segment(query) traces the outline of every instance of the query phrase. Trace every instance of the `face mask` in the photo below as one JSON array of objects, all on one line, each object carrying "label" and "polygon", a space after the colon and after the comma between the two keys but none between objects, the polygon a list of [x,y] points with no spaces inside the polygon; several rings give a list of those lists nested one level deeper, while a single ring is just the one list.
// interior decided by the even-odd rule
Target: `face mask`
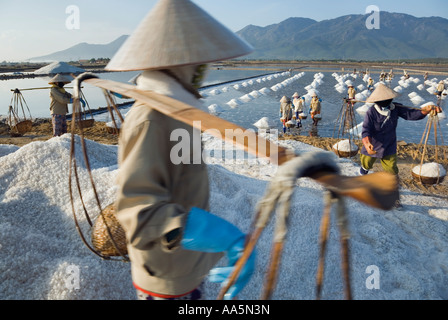
[{"label": "face mask", "polygon": [[206,64],[202,64],[204,65],[199,65],[196,69],[195,73],[193,76],[192,82],[192,86],[196,89],[199,89],[202,85],[202,84],[206,77],[208,69],[208,65]]},{"label": "face mask", "polygon": [[376,103],[383,111],[390,110],[391,105],[392,101],[392,99],[388,100],[387,100],[376,102]]}]

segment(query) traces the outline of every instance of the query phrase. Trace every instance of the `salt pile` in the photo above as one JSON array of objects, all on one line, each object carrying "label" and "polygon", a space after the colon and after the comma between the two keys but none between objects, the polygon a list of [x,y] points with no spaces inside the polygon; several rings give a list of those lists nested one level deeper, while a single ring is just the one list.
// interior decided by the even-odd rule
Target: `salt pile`
[{"label": "salt pile", "polygon": [[261,129],[267,129],[274,128],[276,127],[276,123],[272,122],[268,117],[263,117],[255,123],[253,124],[256,128]]},{"label": "salt pile", "polygon": [[[0,300],[47,300],[135,300],[135,291],[131,283],[129,263],[103,261],[94,255],[85,247],[75,229],[67,187],[70,137],[66,135],[44,142],[35,142],[19,149],[1,146],[0,191]],[[360,300],[448,299],[448,279],[445,274],[448,263],[448,207],[446,199],[426,197],[405,190],[402,195],[403,211],[385,211],[374,209],[351,199],[346,199],[350,234],[351,274],[353,297]],[[276,290],[272,298],[285,300],[314,299],[316,270],[319,256],[318,237],[323,207],[323,187],[310,179],[300,179],[291,202],[288,230],[292,236],[286,240]],[[211,212],[232,222],[244,232],[248,231],[253,220],[257,205],[265,193],[268,183],[276,173],[276,166],[263,159],[232,161],[223,157],[223,142],[205,134],[203,140],[209,171]],[[93,174],[103,204],[107,205],[115,200],[117,167],[117,147],[87,141]],[[337,226],[332,222],[327,250],[322,298],[333,300],[342,299],[344,287],[340,269],[340,249]],[[244,300],[258,300],[264,284],[265,272],[268,266],[274,227],[272,223],[267,226],[257,246],[257,263],[255,272],[250,282],[237,298]],[[76,146],[79,175],[87,209],[90,213],[95,207],[94,195],[89,191],[89,180],[77,140]],[[347,159],[333,157],[344,175],[357,175],[359,167]],[[299,153],[312,152],[318,149],[292,140],[281,140],[280,144]],[[379,289],[367,288],[366,283],[371,274],[367,271],[370,266],[376,266],[379,272]],[[220,286],[206,281],[204,299],[216,299]],[[80,277],[80,288],[72,288],[70,281],[71,270],[78,270]],[[81,215],[80,222],[83,228],[88,225]],[[76,196],[75,207],[82,208]]]},{"label": "salt pile", "polygon": [[225,110],[217,104],[213,104],[209,106],[208,109],[210,113],[216,115],[221,113]]},{"label": "salt pile", "polygon": [[412,171],[416,174],[424,177],[428,177],[433,178],[442,177],[446,176],[446,171],[442,165],[437,163],[432,162],[430,163],[426,163],[422,165],[418,165],[413,168]]},{"label": "salt pile", "polygon": [[336,150],[338,150],[343,152],[347,152],[358,151],[359,149],[357,145],[354,142],[347,139],[346,140],[342,140],[337,143],[333,145],[333,149]]},{"label": "salt pile", "polygon": [[227,101],[227,105],[228,105],[232,108],[234,108],[242,104],[241,103],[238,99],[231,99],[228,103]]},{"label": "salt pile", "polygon": [[245,103],[249,102],[253,100],[253,97],[251,95],[247,94],[244,95],[239,98],[239,100]]},{"label": "salt pile", "polygon": [[370,103],[367,103],[365,104],[360,107],[356,109],[356,111],[360,116],[364,118],[364,117],[367,112],[374,104]]},{"label": "salt pile", "polygon": [[332,146],[333,150],[339,157],[351,157],[355,156],[358,152],[359,148],[358,147],[354,142],[348,139],[344,140],[342,140]]},{"label": "salt pile", "polygon": [[68,63],[64,62],[60,62],[56,61],[35,71],[34,70],[34,74],[41,75],[47,75],[47,74],[51,75],[63,73],[68,74],[79,74],[85,72],[85,70],[68,64]]}]

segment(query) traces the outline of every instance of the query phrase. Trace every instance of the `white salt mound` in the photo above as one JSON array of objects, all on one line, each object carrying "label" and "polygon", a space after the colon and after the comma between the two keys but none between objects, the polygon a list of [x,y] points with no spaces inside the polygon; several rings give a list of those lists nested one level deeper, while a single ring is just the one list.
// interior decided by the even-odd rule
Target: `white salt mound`
[{"label": "white salt mound", "polygon": [[336,151],[337,150],[344,152],[349,152],[356,151],[359,149],[357,145],[350,141],[351,140],[345,139],[347,140],[343,140],[333,145],[333,147]]},{"label": "white salt mound", "polygon": [[249,102],[254,99],[248,94],[246,94],[239,98],[241,102],[242,101],[245,102]]},{"label": "white salt mound", "polygon": [[240,102],[236,99],[231,99],[228,103],[227,101],[227,105],[228,105],[233,108],[234,108],[240,105]]},{"label": "white salt mound", "polygon": [[272,128],[276,126],[268,117],[263,117],[255,123],[253,125],[259,129],[268,129]]},{"label": "white salt mound", "polygon": [[213,104],[208,107],[209,112],[213,114],[217,114],[220,113],[224,111],[222,107],[221,107],[217,104]]},{"label": "white salt mound", "polygon": [[416,174],[425,177],[435,178],[439,177],[443,177],[446,175],[446,171],[442,165],[437,163],[431,162],[433,163],[427,163],[422,165],[418,165],[413,168],[412,171]]},{"label": "white salt mound", "polygon": [[[76,230],[72,215],[68,189],[68,167],[70,148],[70,135],[43,142],[34,142],[1,158],[0,175],[0,300],[136,300],[135,289],[132,284],[130,265],[125,263],[105,261],[94,255],[84,246]],[[448,282],[446,267],[448,263],[448,205],[445,199],[404,192],[402,196],[403,211],[380,211],[346,197],[350,237],[350,256],[353,296],[355,300],[446,300],[448,296]],[[319,253],[318,241],[323,207],[323,187],[312,179],[303,178],[292,196],[288,225],[288,236],[285,242],[283,257],[273,300],[306,300],[315,297],[315,276]],[[278,167],[261,159],[234,162],[226,160],[222,141],[204,133],[204,149],[209,157],[210,205],[211,212],[231,222],[243,232],[249,232],[259,203]],[[118,147],[102,145],[87,140],[93,175],[103,204],[115,201]],[[329,300],[342,300],[344,288],[340,268],[340,248],[337,224],[332,222],[328,246],[322,297]],[[255,300],[260,298],[269,261],[275,221],[270,222],[257,244],[257,262],[254,275],[239,296],[238,300]],[[90,182],[77,139],[76,157],[79,165],[78,172],[83,190],[87,192],[84,199],[89,213],[96,207],[95,197],[89,190]],[[292,140],[285,140],[278,143],[299,153],[315,151],[314,147]],[[360,168],[352,162],[334,157],[343,174],[356,175]],[[215,300],[220,290],[219,286],[205,280],[204,300]],[[378,267],[380,290],[366,289],[366,283],[371,284],[371,266]],[[79,271],[79,290],[73,287],[76,283],[72,276],[75,270]],[[85,230],[89,225],[80,213],[81,227]],[[74,206],[82,210],[82,205],[77,195]],[[220,265],[228,263],[224,257]]]}]

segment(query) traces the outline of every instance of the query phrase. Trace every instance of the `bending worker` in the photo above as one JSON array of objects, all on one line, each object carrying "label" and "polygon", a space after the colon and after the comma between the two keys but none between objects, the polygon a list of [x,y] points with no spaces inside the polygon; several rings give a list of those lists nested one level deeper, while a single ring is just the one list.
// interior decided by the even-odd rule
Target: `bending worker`
[{"label": "bending worker", "polygon": [[[156,111],[149,105],[136,102],[130,110],[122,127],[119,143],[119,162],[117,210],[117,217],[126,233],[133,283],[136,289],[138,299],[152,300],[181,299],[199,299],[203,293],[202,282],[210,274],[210,281],[221,282],[227,278],[244,249],[245,235],[235,225],[216,215],[209,212],[209,185],[207,167],[202,158],[202,152],[194,144],[194,137],[201,137],[198,130]],[[137,89],[155,92],[199,108],[201,95],[197,91],[205,77],[208,63],[234,58],[250,53],[253,48],[209,15],[190,0],[160,0],[112,59],[106,69],[112,71],[143,70],[137,81]],[[234,285],[224,298],[232,299],[240,292],[249,280],[254,269],[255,259],[254,253]],[[191,141],[189,145],[191,151],[187,157],[174,152],[178,143],[171,138],[175,131],[188,132]],[[225,255],[229,267],[214,268],[216,264]]]}]

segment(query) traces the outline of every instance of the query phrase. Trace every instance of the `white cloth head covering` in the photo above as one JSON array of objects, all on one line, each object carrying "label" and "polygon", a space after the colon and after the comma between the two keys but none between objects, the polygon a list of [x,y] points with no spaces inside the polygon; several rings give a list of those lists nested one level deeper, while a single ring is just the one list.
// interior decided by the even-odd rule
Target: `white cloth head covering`
[{"label": "white cloth head covering", "polygon": [[385,84],[380,83],[377,87],[372,93],[366,100],[366,102],[371,103],[376,103],[376,102],[388,100],[393,99],[399,96],[398,93],[384,85]]},{"label": "white cloth head covering", "polygon": [[250,45],[233,32],[224,26],[190,0],[160,0],[118,51],[106,67],[106,70],[115,71],[129,71],[159,69],[164,69],[175,66],[195,65],[235,58],[251,53],[253,49]]}]

